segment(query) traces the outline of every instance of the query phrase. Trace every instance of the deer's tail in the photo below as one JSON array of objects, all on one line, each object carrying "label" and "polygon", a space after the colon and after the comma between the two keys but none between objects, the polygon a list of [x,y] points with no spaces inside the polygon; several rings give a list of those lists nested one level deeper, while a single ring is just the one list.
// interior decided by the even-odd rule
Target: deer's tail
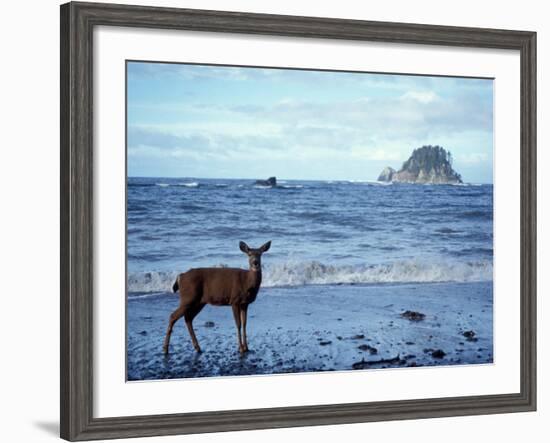
[{"label": "deer's tail", "polygon": [[179,282],[178,284],[179,277],[177,277],[174,284],[173,284],[172,288],[174,293],[176,293],[179,289]]}]

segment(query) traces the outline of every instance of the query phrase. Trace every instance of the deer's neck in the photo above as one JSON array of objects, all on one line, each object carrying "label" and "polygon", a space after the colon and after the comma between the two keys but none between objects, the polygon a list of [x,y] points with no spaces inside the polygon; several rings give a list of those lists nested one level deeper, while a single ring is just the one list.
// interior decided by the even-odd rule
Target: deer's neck
[{"label": "deer's neck", "polygon": [[248,272],[248,278],[250,287],[253,288],[257,289],[260,287],[262,279],[262,274],[261,270],[258,270],[258,271],[250,269]]}]

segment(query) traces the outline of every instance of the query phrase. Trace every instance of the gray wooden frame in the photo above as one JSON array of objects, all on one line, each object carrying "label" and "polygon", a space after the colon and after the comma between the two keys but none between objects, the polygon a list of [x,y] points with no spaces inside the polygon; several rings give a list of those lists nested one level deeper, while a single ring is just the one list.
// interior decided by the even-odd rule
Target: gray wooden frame
[{"label": "gray wooden frame", "polygon": [[[83,440],[317,425],[528,411],[536,410],[536,33],[532,32],[319,18],[89,3],[69,3],[61,6],[61,237],[61,339],[60,343],[61,367],[61,437],[70,441]],[[521,315],[521,392],[492,395],[262,409],[101,418],[93,418],[93,318],[93,228],[92,60],[93,30],[98,25],[254,34],[455,46],[465,47],[509,49],[519,51],[521,60],[521,176],[519,185],[521,189],[521,280],[520,295]]]}]

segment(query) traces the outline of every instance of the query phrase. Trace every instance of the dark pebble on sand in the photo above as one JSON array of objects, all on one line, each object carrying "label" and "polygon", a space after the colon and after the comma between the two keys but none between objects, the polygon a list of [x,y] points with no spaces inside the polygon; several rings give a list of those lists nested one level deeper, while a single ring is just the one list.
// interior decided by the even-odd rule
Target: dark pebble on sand
[{"label": "dark pebble on sand", "polygon": [[216,324],[212,321],[207,321],[204,323],[204,327],[214,327],[215,325]]},{"label": "dark pebble on sand", "polygon": [[443,358],[446,354],[443,350],[439,349],[434,351],[433,350],[432,354],[431,354],[433,358],[437,358],[439,359]]},{"label": "dark pebble on sand", "polygon": [[342,337],[340,336],[335,337],[339,340],[342,340]]},{"label": "dark pebble on sand", "polygon": [[408,341],[406,342],[405,343],[405,344],[411,346],[409,345],[413,345],[416,343]]},{"label": "dark pebble on sand", "polygon": [[139,334],[143,336],[146,335],[147,335],[147,331],[144,330],[139,333]]},{"label": "dark pebble on sand", "polygon": [[362,339],[366,338],[365,337],[365,335],[363,334],[358,334],[352,337],[351,338],[355,340]]},{"label": "dark pebble on sand", "polygon": [[333,342],[326,340],[328,341],[320,341],[319,343],[321,346],[325,346],[330,344]]},{"label": "dark pebble on sand", "polygon": [[419,321],[424,320],[425,316],[425,314],[419,312],[407,310],[401,314],[401,317],[406,318],[412,321]]},{"label": "dark pebble on sand", "polygon": [[378,353],[378,350],[375,348],[367,344],[363,344],[357,347],[361,350],[364,351],[369,351],[370,354],[373,355]]}]

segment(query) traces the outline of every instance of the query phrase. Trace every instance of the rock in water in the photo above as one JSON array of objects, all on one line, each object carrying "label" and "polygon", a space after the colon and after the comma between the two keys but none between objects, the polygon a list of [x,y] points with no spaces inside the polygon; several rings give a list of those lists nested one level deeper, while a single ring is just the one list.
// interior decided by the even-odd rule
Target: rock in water
[{"label": "rock in water", "polygon": [[428,145],[414,150],[410,158],[405,162],[400,170],[396,172],[392,168],[387,167],[383,170],[378,179],[379,181],[430,184],[453,184],[462,183],[461,175],[456,172],[452,167],[452,154],[441,147]]},{"label": "rock in water", "polygon": [[259,186],[266,186],[275,187],[277,186],[277,182],[276,177],[270,177],[266,180],[256,180],[255,184]]},{"label": "rock in water", "polygon": [[378,178],[378,181],[387,182],[391,182],[394,174],[396,173],[395,169],[394,169],[390,167],[386,167],[381,173]]}]

